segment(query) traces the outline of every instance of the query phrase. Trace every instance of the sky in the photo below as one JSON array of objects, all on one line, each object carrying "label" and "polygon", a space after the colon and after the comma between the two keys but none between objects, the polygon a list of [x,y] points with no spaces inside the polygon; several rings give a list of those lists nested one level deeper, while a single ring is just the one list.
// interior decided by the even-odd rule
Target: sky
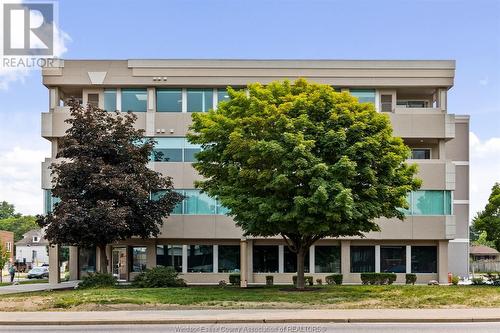
[{"label": "sky", "polygon": [[[287,0],[219,1],[179,0],[147,1],[59,0],[59,37],[56,44],[58,56],[69,59],[194,58],[309,59],[456,59],[455,86],[449,91],[448,113],[471,115],[470,140],[470,194],[471,216],[484,207],[494,182],[500,180],[500,0],[423,0],[365,1]],[[40,137],[40,112],[48,112],[48,91],[41,83],[41,74],[37,70],[8,72],[0,70],[0,199],[13,203],[19,211],[25,214],[42,214],[42,192],[40,188],[40,162],[50,155],[50,143]]]}]

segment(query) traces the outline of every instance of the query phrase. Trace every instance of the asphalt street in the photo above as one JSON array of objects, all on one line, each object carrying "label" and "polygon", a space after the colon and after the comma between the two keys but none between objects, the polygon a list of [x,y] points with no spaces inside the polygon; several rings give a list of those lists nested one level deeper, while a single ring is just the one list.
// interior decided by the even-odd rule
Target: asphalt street
[{"label": "asphalt street", "polygon": [[116,332],[125,333],[133,332],[174,333],[320,333],[327,332],[350,333],[354,332],[369,333],[394,333],[398,332],[411,333],[496,333],[500,332],[500,322],[496,323],[380,323],[358,324],[341,324],[337,323],[333,324],[207,324],[185,325],[72,325],[48,326],[44,325],[38,326],[0,326],[0,332],[7,332],[11,333],[18,332],[28,333],[35,332],[52,332],[56,333],[69,332],[80,333],[108,332],[112,333]]}]

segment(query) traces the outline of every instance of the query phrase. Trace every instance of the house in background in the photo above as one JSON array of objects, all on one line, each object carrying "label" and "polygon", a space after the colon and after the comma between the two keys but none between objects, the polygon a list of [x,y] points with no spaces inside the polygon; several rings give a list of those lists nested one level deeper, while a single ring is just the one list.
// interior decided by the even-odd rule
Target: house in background
[{"label": "house in background", "polygon": [[9,231],[0,230],[0,243],[3,248],[5,251],[9,252],[10,258],[9,260],[12,264],[14,257],[14,248],[13,250],[14,244],[14,233]]},{"label": "house in background", "polygon": [[500,260],[500,252],[493,248],[487,246],[481,245],[474,245],[472,246],[471,246],[469,251],[471,260],[473,261],[488,260],[497,261],[495,260]]},{"label": "house in background", "polygon": [[36,229],[27,232],[23,235],[23,239],[15,243],[16,247],[15,252],[15,257],[16,263],[19,263],[27,265],[27,269],[49,263],[48,248],[49,243],[44,237],[44,232],[40,229]]}]

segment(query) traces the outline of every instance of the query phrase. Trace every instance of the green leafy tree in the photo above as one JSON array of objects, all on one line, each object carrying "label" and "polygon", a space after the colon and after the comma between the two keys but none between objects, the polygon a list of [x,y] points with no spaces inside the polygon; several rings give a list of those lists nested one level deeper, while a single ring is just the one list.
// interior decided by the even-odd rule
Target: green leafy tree
[{"label": "green leafy tree", "polygon": [[347,93],[336,93],[330,86],[310,83],[302,79],[294,82],[273,82],[265,86],[255,83],[248,86],[249,94],[229,89],[230,100],[219,104],[217,110],[194,114],[189,140],[203,146],[193,166],[206,178],[196,185],[210,195],[218,197],[247,236],[282,236],[291,250],[297,254],[297,288],[304,288],[304,257],[311,245],[324,237],[361,236],[366,232],[380,230],[374,219],[382,216],[404,218],[401,208],[408,208],[406,197],[408,192],[419,187],[420,181],[414,178],[417,166],[404,163],[410,151],[400,138],[393,137],[391,123],[387,116],[376,112],[373,104],[361,103]]},{"label": "green leafy tree", "polygon": [[9,263],[10,259],[10,252],[6,251],[3,246],[4,245],[0,244],[0,282],[2,282],[3,270],[7,263]]},{"label": "green leafy tree", "polygon": [[[71,126],[60,141],[57,157],[64,160],[52,164],[53,184],[52,194],[61,200],[48,215],[38,217],[39,226],[46,227],[46,237],[52,244],[69,245],[84,247],[99,247],[101,259],[101,273],[107,273],[106,245],[118,240],[124,240],[135,236],[143,238],[156,237],[159,233],[162,221],[182,199],[181,195],[173,191],[171,177],[163,177],[158,173],[148,168],[149,159],[153,152],[155,140],[143,137],[144,131],[133,128],[136,117],[132,112],[124,114],[107,112],[89,105],[85,109],[72,99],[70,103],[71,116],[67,121]],[[163,193],[157,198],[153,198],[152,193]]]},{"label": "green leafy tree", "polygon": [[15,213],[15,208],[13,204],[9,204],[8,202],[4,201],[3,200],[0,204],[0,220],[13,217],[19,217],[22,215],[18,213]]},{"label": "green leafy tree", "polygon": [[473,225],[475,230],[486,233],[486,241],[491,242],[497,250],[500,250],[500,183],[495,183],[493,187],[487,203],[484,210],[477,214],[473,221]]},{"label": "green leafy tree", "polygon": [[36,216],[16,216],[3,219],[0,220],[0,230],[10,231],[14,233],[14,241],[16,242],[22,239],[25,233],[31,230],[38,229],[39,227],[36,221]]}]

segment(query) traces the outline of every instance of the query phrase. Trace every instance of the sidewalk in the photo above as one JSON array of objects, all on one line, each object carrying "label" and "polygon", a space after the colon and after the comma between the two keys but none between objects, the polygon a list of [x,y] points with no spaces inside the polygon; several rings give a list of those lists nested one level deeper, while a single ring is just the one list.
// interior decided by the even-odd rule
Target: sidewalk
[{"label": "sidewalk", "polygon": [[73,289],[79,281],[67,281],[69,282],[64,282],[57,284],[42,283],[24,284],[5,286],[0,287],[0,295],[4,295],[9,294],[30,292],[39,291],[51,290],[62,289]]},{"label": "sidewalk", "polygon": [[121,311],[87,312],[0,312],[0,325],[89,325],[112,324],[206,324],[237,323],[417,323],[422,322],[426,323],[467,322],[500,322],[500,308],[480,308],[476,309],[382,309],[360,310],[260,310],[181,310],[159,311]]}]

